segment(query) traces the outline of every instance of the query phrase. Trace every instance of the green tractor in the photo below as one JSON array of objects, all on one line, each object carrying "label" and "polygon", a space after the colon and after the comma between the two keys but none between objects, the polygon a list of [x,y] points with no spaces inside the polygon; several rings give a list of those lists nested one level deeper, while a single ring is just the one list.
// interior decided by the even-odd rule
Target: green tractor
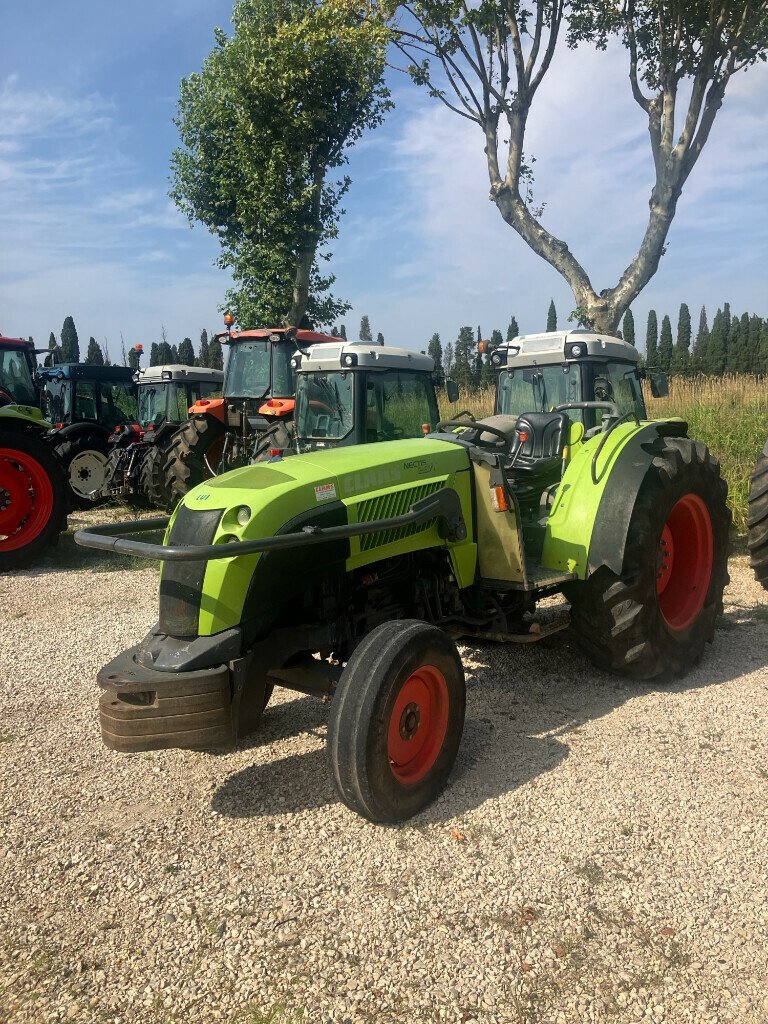
[{"label": "green tractor", "polygon": [[207,368],[172,364],[141,368],[132,375],[137,389],[138,413],[131,424],[117,424],[109,440],[109,452],[102,495],[134,505],[147,505],[166,509],[173,498],[166,487],[164,468],[173,439],[180,425],[187,420],[190,407],[216,399],[222,394],[223,371]]},{"label": "green tractor", "polygon": [[[462,637],[531,644],[566,624],[537,616],[537,602],[562,592],[570,603],[570,626],[588,657],[599,667],[642,680],[680,676],[697,664],[713,634],[727,576],[729,514],[718,464],[679,420],[645,420],[635,402],[623,412],[616,391],[639,388],[636,362],[627,359],[609,397],[584,399],[581,392],[542,396],[542,380],[530,378],[528,409],[472,422],[448,419],[424,436],[308,451],[239,469],[209,480],[185,496],[171,517],[95,527],[75,535],[83,545],[162,561],[158,623],[146,637],[105,666],[98,675],[102,736],[107,746],[124,752],[174,747],[205,749],[232,743],[255,728],[275,685],[332,697],[328,736],[329,767],[338,795],[350,808],[374,822],[404,821],[430,803],[445,787],[462,738],[466,681],[455,641]],[[594,360],[615,355],[612,338],[568,340],[560,336],[559,372],[565,380],[577,366],[586,379]],[[328,428],[337,412],[336,393],[306,394]],[[129,536],[163,528],[163,545]],[[391,403],[387,418],[409,415],[406,404]],[[498,359],[500,393],[505,387],[503,362]]]},{"label": "green tractor", "polygon": [[35,559],[50,545],[57,541],[60,533],[66,527],[67,495],[66,477],[54,452],[46,440],[46,434],[54,425],[43,418],[34,377],[36,365],[35,350],[31,341],[0,337],[0,572],[23,568]]}]

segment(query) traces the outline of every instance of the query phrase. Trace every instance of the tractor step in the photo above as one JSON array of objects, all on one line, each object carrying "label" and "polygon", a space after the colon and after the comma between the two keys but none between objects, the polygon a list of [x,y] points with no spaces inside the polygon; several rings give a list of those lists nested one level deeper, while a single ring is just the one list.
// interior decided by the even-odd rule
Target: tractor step
[{"label": "tractor step", "polygon": [[575,573],[552,569],[542,566],[539,562],[530,561],[526,562],[526,571],[527,585],[522,589],[531,590],[546,590],[559,588],[562,584],[572,581],[577,578]]}]

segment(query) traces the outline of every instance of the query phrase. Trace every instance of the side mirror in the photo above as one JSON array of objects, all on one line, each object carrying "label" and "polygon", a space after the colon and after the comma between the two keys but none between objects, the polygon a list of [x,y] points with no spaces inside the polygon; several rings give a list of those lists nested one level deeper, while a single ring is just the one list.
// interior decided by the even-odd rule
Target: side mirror
[{"label": "side mirror", "polygon": [[669,393],[669,387],[667,373],[659,372],[650,376],[650,383],[651,393],[654,398],[661,398],[668,397]]},{"label": "side mirror", "polygon": [[447,395],[449,403],[454,403],[458,401],[459,395],[459,391],[457,383],[453,379],[449,378],[445,381]]}]

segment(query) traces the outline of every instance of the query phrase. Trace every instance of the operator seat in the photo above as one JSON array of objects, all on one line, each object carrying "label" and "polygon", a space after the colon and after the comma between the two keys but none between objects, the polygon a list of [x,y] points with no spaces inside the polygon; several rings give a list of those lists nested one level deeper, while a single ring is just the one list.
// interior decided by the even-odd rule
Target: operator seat
[{"label": "operator seat", "polygon": [[569,420],[565,413],[530,412],[520,415],[517,419],[511,457],[506,468],[506,475],[522,507],[538,506],[540,497],[545,489],[559,481],[562,473],[562,459],[568,436]]}]

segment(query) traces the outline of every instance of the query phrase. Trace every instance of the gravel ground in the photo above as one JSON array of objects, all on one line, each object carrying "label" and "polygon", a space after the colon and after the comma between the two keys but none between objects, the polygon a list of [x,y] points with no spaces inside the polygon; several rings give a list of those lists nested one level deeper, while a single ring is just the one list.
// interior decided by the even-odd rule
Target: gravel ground
[{"label": "gravel ground", "polygon": [[109,567],[99,556],[74,554],[66,545],[44,568],[0,579],[0,683],[5,713],[0,729],[0,1020],[15,1023],[61,1021],[166,1024],[326,1022],[552,1022],[621,1021],[762,1022],[768,1019],[768,829],[766,822],[768,763],[768,596],[753,582],[744,557],[733,559],[725,618],[701,667],[676,686],[639,686],[590,668],[565,633],[531,649],[485,645],[462,649],[468,672],[468,721],[457,766],[445,797],[405,827],[371,826],[338,804],[325,772],[326,704],[279,690],[258,735],[236,750],[217,756],[178,750],[120,756],[101,747],[94,677],[99,666],[144,633],[154,621],[156,571]]}]

